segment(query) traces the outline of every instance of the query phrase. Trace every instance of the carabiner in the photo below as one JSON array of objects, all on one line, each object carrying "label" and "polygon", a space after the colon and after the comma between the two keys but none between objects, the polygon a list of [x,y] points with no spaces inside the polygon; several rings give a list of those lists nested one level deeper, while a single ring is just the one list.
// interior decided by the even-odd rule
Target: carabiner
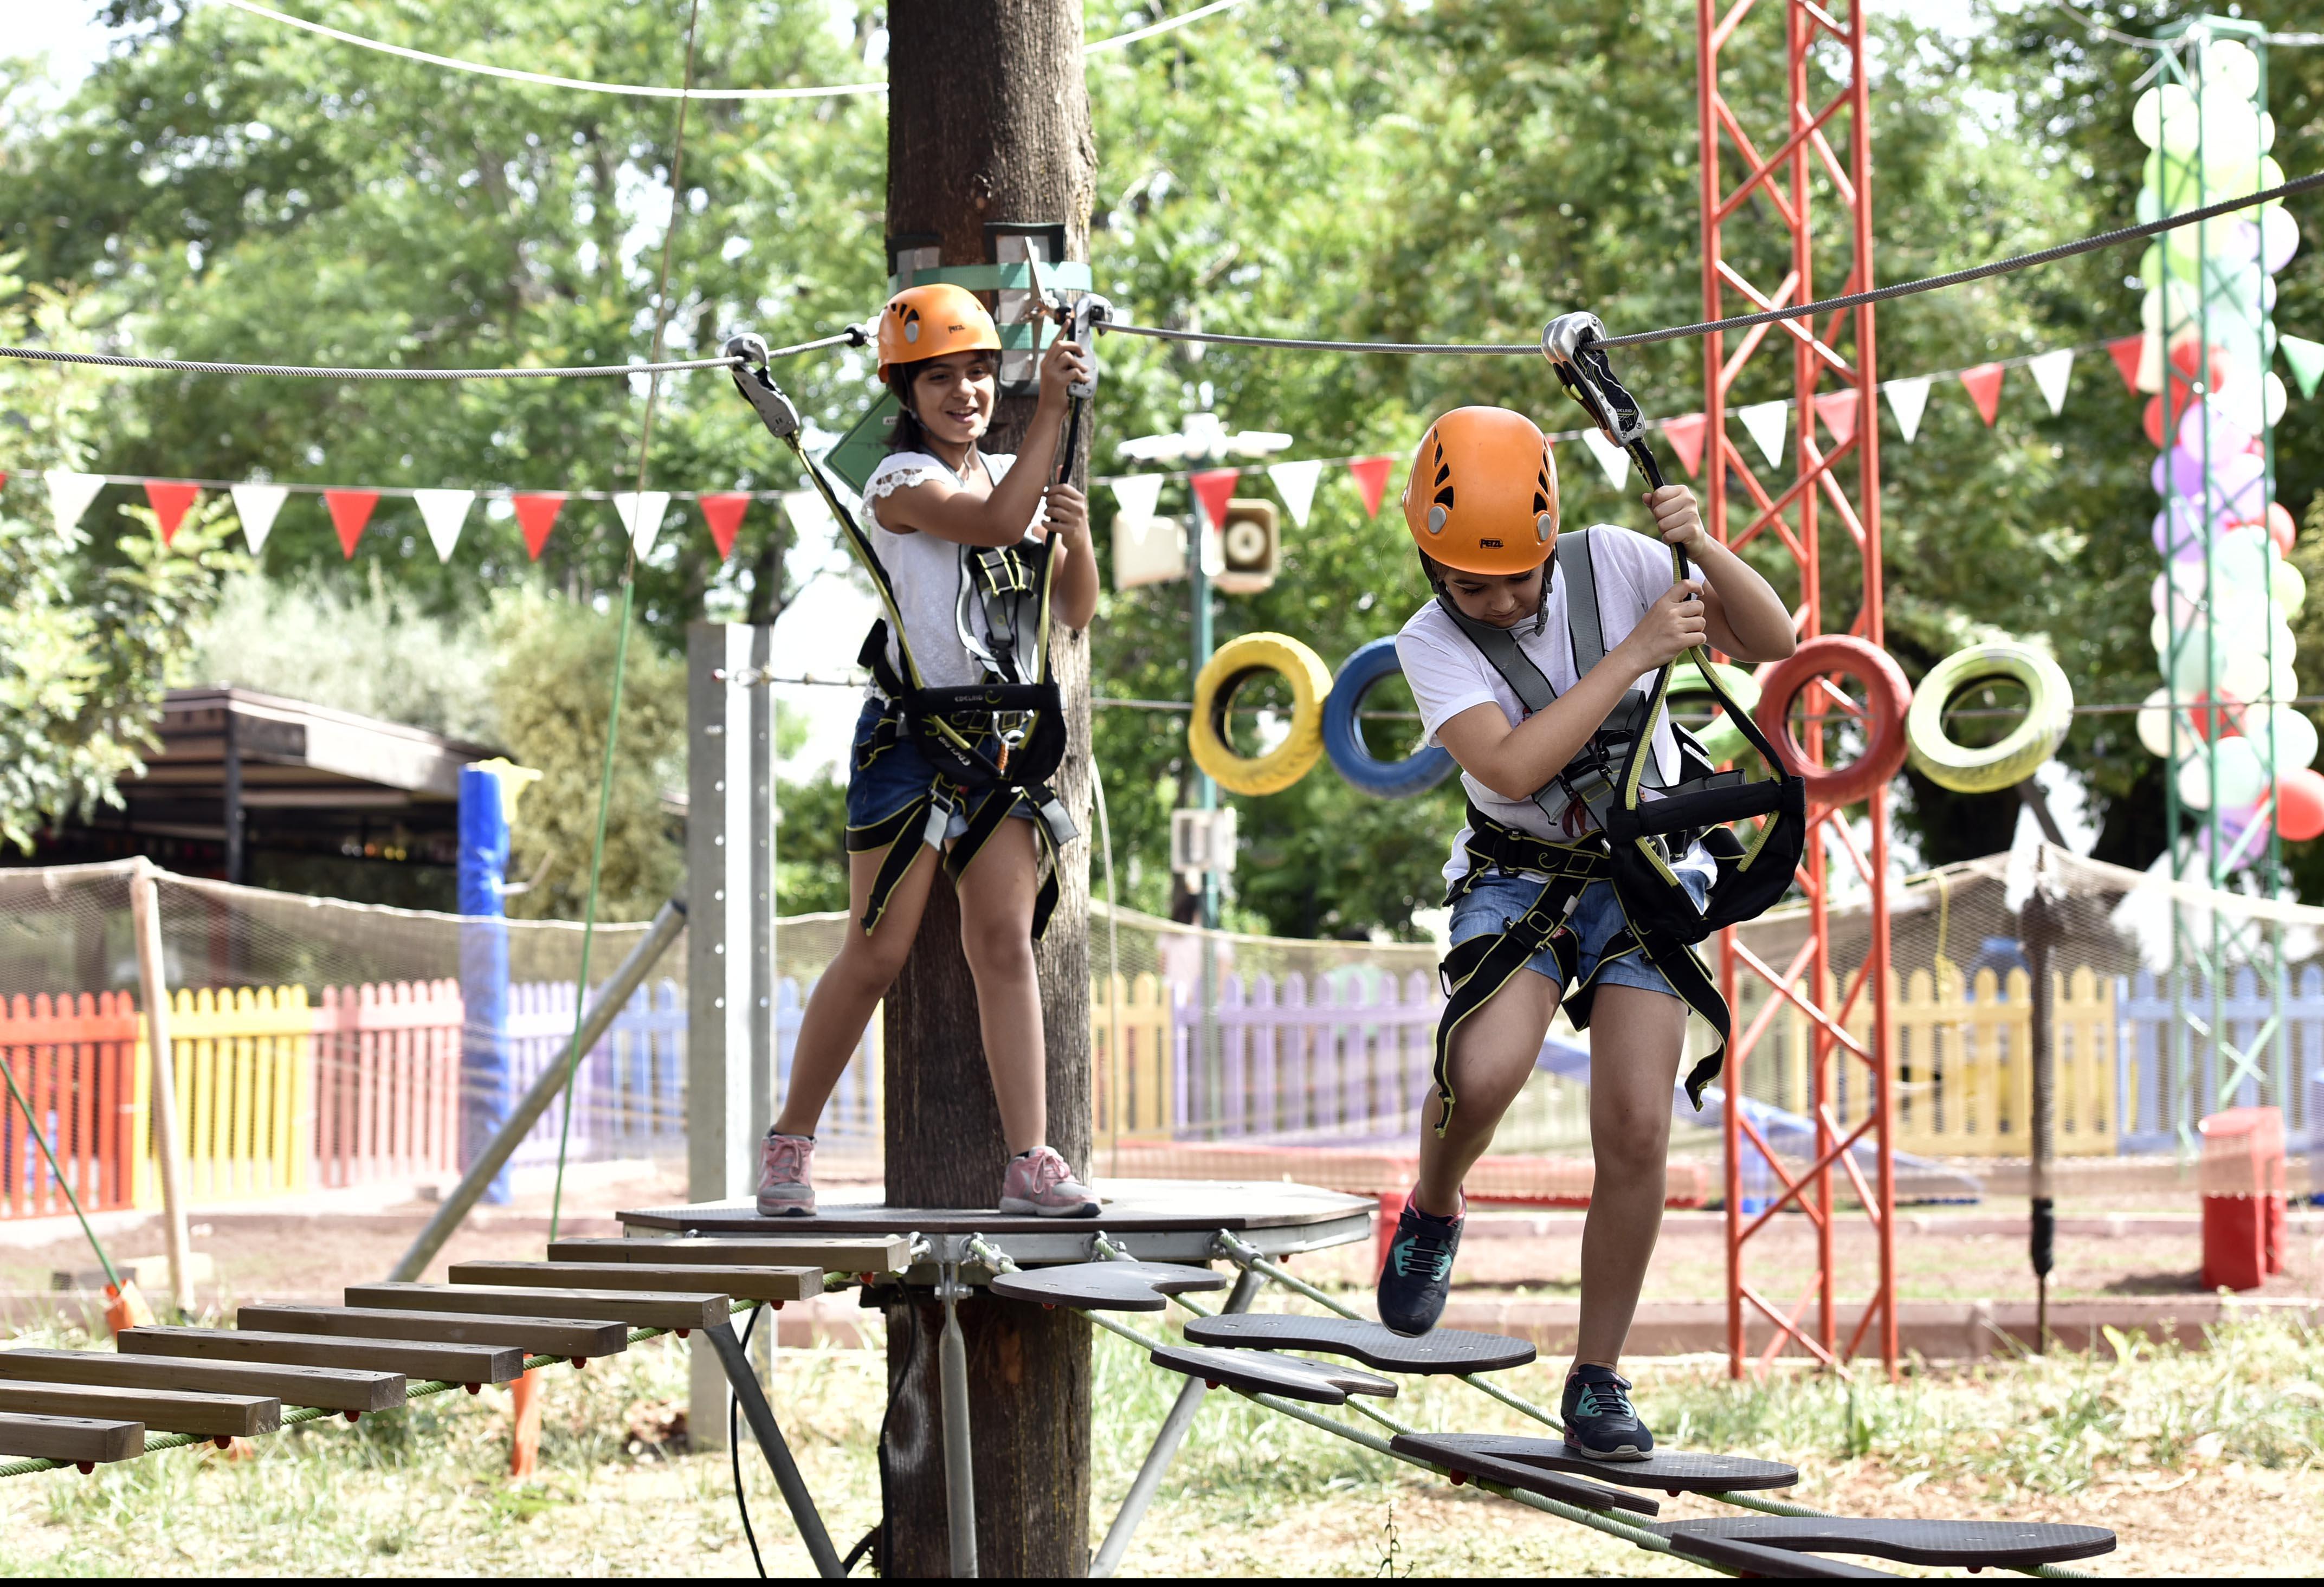
[{"label": "carabiner", "polygon": [[1645,439],[1646,429],[1640,406],[1613,374],[1601,344],[1607,335],[1602,321],[1593,314],[1580,310],[1557,317],[1545,327],[1541,338],[1541,349],[1560,380],[1607,438],[1628,452],[1637,463],[1651,489],[1660,489],[1665,482],[1656,459]]},{"label": "carabiner", "polygon": [[800,429],[800,416],[791,400],[772,382],[769,367],[769,349],[764,340],[755,334],[744,332],[730,337],[724,347],[724,356],[738,361],[731,371],[737,390],[748,401],[771,435],[777,438],[795,442]]}]

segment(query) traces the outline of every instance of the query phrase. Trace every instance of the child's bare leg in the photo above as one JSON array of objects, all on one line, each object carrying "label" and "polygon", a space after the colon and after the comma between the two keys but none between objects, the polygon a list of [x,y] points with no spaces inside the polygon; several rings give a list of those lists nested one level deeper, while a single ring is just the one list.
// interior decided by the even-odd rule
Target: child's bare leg
[{"label": "child's bare leg", "polygon": [[[786,1135],[811,1135],[827,1101],[860,1043],[870,1017],[894,982],[911,949],[937,865],[934,850],[920,853],[892,893],[877,927],[868,935],[856,927],[867,909],[872,884],[885,857],[885,851],[850,854],[850,923],[839,952],[816,983],[802,1017],[788,1086],[773,1129]],[[919,841],[916,833],[897,841]]]},{"label": "child's bare leg", "polygon": [[1582,1241],[1580,1324],[1573,1363],[1617,1367],[1663,1219],[1673,1088],[1683,1050],[1688,1006],[1668,992],[1619,984],[1601,986],[1596,996],[1591,1029],[1591,1121],[1595,1174]]},{"label": "child's bare leg", "polygon": [[1038,883],[1038,854],[1031,823],[1012,818],[1003,821],[958,879],[963,947],[976,989],[981,1033],[1009,1151],[1015,1155],[1044,1143],[1046,1137],[1046,1049],[1044,1026],[1030,931]]},{"label": "child's bare leg", "polygon": [[1523,969],[1462,1023],[1453,1038],[1449,1066],[1455,1100],[1449,1126],[1441,1137],[1436,1131],[1442,1108],[1433,1092],[1425,1110],[1418,1176],[1413,1196],[1421,1211],[1440,1218],[1461,1213],[1460,1186],[1470,1168],[1489,1147],[1498,1124],[1534,1069],[1558,1000],[1559,983],[1536,972]]}]

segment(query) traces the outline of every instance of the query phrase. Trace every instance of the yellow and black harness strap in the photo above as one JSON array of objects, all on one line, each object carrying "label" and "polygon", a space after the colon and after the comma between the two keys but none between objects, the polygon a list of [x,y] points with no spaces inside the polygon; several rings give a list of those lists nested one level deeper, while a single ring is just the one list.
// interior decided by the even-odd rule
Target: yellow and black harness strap
[{"label": "yellow and black harness strap", "polygon": [[1035,943],[1041,941],[1062,893],[1059,874],[1062,844],[1077,834],[1061,802],[1047,785],[1028,789],[1004,785],[987,789],[968,810],[966,829],[944,859],[947,874],[956,884],[963,872],[1021,802],[1032,807],[1034,832],[1041,850],[1036,864],[1043,879],[1033,907],[1030,935]]},{"label": "yellow and black harness strap", "polygon": [[[1060,798],[1046,785],[1029,788],[1001,784],[974,791],[938,775],[927,793],[876,824],[846,829],[846,847],[850,854],[886,851],[872,884],[861,926],[867,936],[875,929],[895,892],[925,847],[942,853],[947,875],[956,883],[964,870],[1020,802],[1031,807],[1035,831],[1042,850],[1042,882],[1035,900],[1031,926],[1032,940],[1041,941],[1062,893],[1058,870],[1062,846],[1078,834]],[[947,853],[943,847],[954,812],[964,811],[967,828]]]}]

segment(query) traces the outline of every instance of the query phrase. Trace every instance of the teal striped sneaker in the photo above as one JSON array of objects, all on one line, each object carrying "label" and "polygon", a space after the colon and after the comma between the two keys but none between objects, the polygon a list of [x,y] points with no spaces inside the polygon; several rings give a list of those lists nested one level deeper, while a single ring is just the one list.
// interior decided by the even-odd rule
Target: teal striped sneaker
[{"label": "teal striped sneaker", "polygon": [[1628,1393],[1632,1384],[1604,1366],[1582,1365],[1566,1379],[1562,1404],[1565,1444],[1572,1453],[1588,1458],[1609,1461],[1642,1461],[1652,1458],[1654,1437],[1637,1416]]},{"label": "teal striped sneaker", "polygon": [[1377,1308],[1381,1323],[1397,1333],[1414,1337],[1434,1329],[1445,1305],[1465,1214],[1465,1196],[1462,1214],[1443,1219],[1423,1212],[1408,1195],[1378,1286]]}]

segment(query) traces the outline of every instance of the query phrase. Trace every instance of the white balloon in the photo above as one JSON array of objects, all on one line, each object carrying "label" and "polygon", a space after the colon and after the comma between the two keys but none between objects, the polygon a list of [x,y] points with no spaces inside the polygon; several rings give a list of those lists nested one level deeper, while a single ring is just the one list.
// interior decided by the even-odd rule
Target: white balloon
[{"label": "white balloon", "polygon": [[2271,767],[2275,779],[2312,764],[2319,748],[2318,728],[2302,711],[2288,703],[2251,707],[2244,718],[2244,736],[2254,745],[2263,762]]},{"label": "white balloon", "polygon": [[2272,371],[2264,376],[2263,383],[2264,411],[2267,424],[2272,427],[2281,423],[2288,405],[2288,392],[2284,383],[2278,374]]},{"label": "white balloon", "polygon": [[2249,700],[2265,694],[2270,674],[2269,659],[2264,653],[2247,650],[2229,651],[2218,678],[2219,693],[2236,700]]},{"label": "white balloon", "polygon": [[2264,208],[2261,213],[2263,237],[2262,259],[2264,268],[2272,274],[2282,270],[2297,251],[2301,238],[2298,222],[2286,208]]},{"label": "white balloon", "polygon": [[2178,783],[2181,801],[2193,809],[2210,809],[2215,788],[2219,807],[2229,811],[2247,807],[2260,797],[2271,780],[2257,751],[2246,738],[2225,738],[2190,756],[2179,768]]},{"label": "white balloon", "polygon": [[2290,561],[2279,560],[2272,569],[2270,586],[2271,602],[2275,613],[2285,618],[2298,614],[2304,604],[2307,588],[2304,574]]},{"label": "white balloon", "polygon": [[2176,745],[2172,742],[2171,690],[2166,687],[2153,690],[2142,705],[2136,715],[2136,732],[2142,745],[2158,758],[2170,758],[2175,750],[2182,753],[2195,742],[2191,725],[2182,715],[2178,724]]},{"label": "white balloon", "polygon": [[2211,38],[2200,58],[2204,87],[2202,100],[2206,111],[2215,103],[2238,99],[2248,102],[2257,95],[2260,79],[2260,67],[2256,55],[2249,47],[2236,40]]}]

